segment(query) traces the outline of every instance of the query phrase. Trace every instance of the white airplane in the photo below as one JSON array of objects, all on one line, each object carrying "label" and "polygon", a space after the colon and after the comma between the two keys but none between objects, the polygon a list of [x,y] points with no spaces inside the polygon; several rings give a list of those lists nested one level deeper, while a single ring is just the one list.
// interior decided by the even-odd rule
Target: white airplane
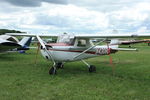
[{"label": "white airplane", "polygon": [[22,51],[27,50],[29,49],[28,45],[29,47],[32,37],[25,37],[20,41],[15,37],[7,35],[0,35],[0,54],[1,52],[16,51],[21,51],[24,50]]},{"label": "white airplane", "polygon": [[127,45],[140,43],[145,43],[150,41],[147,40],[118,40],[118,43],[115,44],[122,45]]},{"label": "white airplane", "polygon": [[[119,42],[115,40],[117,39],[112,39],[110,44],[106,45],[103,45],[99,46],[100,43],[103,42],[109,38],[117,38],[140,37],[149,37],[150,35],[150,34],[93,34],[82,34],[70,35],[65,33],[61,35],[53,34],[38,34],[40,35],[32,34],[22,34],[8,33],[6,34],[12,35],[31,36],[33,36],[37,38],[40,44],[39,48],[40,46],[41,53],[45,59],[49,60],[53,62],[53,66],[50,68],[49,73],[50,74],[56,74],[56,72],[58,68],[62,68],[65,62],[80,61],[81,61],[88,66],[89,70],[89,72],[94,72],[96,71],[96,67],[94,65],[90,65],[86,62],[83,60],[85,59],[99,56],[108,55],[109,55],[116,52],[121,50],[130,51],[134,51],[137,49],[119,48],[117,43],[117,45],[111,45]],[[44,36],[55,37],[57,37],[57,42],[55,43],[51,43],[49,44],[44,42],[44,41],[40,38]],[[94,44],[89,40],[93,38],[106,38],[102,40],[94,45]]]}]

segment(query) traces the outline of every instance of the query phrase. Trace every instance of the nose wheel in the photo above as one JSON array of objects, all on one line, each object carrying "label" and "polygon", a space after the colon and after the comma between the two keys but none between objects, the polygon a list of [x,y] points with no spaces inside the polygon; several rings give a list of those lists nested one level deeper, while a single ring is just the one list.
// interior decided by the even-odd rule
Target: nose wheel
[{"label": "nose wheel", "polygon": [[57,67],[51,67],[49,71],[50,76],[51,75],[55,75],[57,73],[56,68]]},{"label": "nose wheel", "polygon": [[49,73],[50,75],[54,75],[57,74],[57,69],[63,69],[64,63],[63,62],[59,62],[55,63],[54,61],[53,67],[50,68]]},{"label": "nose wheel", "polygon": [[51,75],[55,75],[57,73],[56,68],[56,63],[54,61],[53,67],[50,68],[49,73]]}]

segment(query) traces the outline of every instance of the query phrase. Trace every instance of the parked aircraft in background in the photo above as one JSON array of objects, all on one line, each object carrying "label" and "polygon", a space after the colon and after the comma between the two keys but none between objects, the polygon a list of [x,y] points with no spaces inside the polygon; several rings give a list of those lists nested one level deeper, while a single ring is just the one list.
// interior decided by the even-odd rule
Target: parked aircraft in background
[{"label": "parked aircraft in background", "polygon": [[144,39],[146,42],[146,44],[147,42],[149,47],[150,45],[150,39]]},{"label": "parked aircraft in background", "polygon": [[[23,34],[7,33],[10,35],[30,36],[35,36],[38,40],[40,44],[39,48],[38,46],[38,51],[40,48],[42,54],[44,58],[53,62],[53,66],[50,68],[49,73],[50,74],[56,74],[56,72],[58,68],[62,68],[65,62],[80,61],[81,61],[88,66],[89,72],[94,72],[96,71],[96,67],[93,65],[89,65],[84,59],[100,56],[107,55],[109,55],[116,52],[121,50],[126,51],[135,51],[136,49],[123,48],[119,48],[118,45],[119,44],[113,44],[119,41],[115,39],[112,39],[110,43],[110,44],[100,46],[99,44],[103,42],[108,39],[114,38],[118,38],[139,37],[150,37],[150,34],[80,34],[72,35],[65,33],[61,35],[53,34],[31,34]],[[57,42],[55,43],[46,43],[40,38],[43,36],[53,37],[57,38]],[[104,39],[94,45],[91,41],[92,38],[104,38]],[[111,62],[111,59],[110,60]]]},{"label": "parked aircraft in background", "polygon": [[146,40],[119,40],[118,43],[115,44],[122,45],[128,45],[133,44],[142,43],[149,42]]},{"label": "parked aircraft in background", "polygon": [[32,37],[25,37],[20,41],[15,37],[7,35],[0,35],[0,52],[16,51],[20,51],[23,52],[25,50],[29,50],[29,46],[31,42]]},{"label": "parked aircraft in background", "polygon": [[[148,40],[124,40],[116,39],[117,42],[114,43],[114,45],[118,45],[116,44],[121,45],[129,45],[130,48],[132,46],[130,45],[141,43],[149,43],[150,41]],[[109,40],[107,41],[105,42],[108,43],[111,41]]]}]

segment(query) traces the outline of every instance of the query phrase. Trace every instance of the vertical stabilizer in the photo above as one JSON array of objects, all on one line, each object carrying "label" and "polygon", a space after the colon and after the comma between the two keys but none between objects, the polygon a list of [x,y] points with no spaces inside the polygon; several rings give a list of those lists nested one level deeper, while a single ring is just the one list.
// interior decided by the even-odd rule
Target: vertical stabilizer
[{"label": "vertical stabilizer", "polygon": [[29,47],[30,43],[31,43],[32,37],[25,37],[18,43],[23,47]]},{"label": "vertical stabilizer", "polygon": [[108,45],[112,45],[117,48],[118,48],[118,46],[120,43],[119,39],[111,39],[110,44]]}]

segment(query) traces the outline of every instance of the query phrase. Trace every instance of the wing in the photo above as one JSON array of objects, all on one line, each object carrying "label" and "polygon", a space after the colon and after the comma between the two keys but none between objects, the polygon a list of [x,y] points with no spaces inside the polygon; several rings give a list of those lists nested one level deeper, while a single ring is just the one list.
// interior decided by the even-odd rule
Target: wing
[{"label": "wing", "polygon": [[43,34],[29,33],[6,33],[6,35],[20,36],[25,36],[36,37],[36,35],[37,35],[41,37],[58,37],[60,35],[56,34]]},{"label": "wing", "polygon": [[74,36],[77,38],[129,38],[130,37],[134,38],[141,37],[150,37],[150,33],[121,33],[123,34],[120,33],[118,34],[78,34]]},{"label": "wing", "polygon": [[10,50],[21,47],[22,46],[18,44],[13,42],[1,39],[0,40],[0,52],[2,52]]},{"label": "wing", "polygon": [[[88,39],[93,38],[126,38],[133,37],[131,38],[144,37],[150,37],[150,33],[124,33],[120,34],[122,33],[117,34],[119,33],[115,34],[103,34],[99,33],[101,34],[74,34],[74,37],[77,38],[90,38]],[[29,34],[25,33],[6,33],[6,35],[21,36],[31,36],[36,37],[36,35],[40,36],[41,37],[57,37],[61,35],[59,34],[31,34],[27,33]]]}]

